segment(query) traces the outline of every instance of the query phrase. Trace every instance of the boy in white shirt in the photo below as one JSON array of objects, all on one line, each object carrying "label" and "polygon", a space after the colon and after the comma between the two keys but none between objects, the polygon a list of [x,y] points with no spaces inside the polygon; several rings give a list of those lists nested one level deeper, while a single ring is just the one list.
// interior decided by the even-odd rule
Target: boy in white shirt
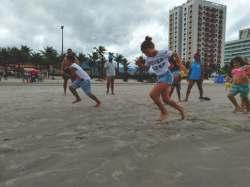
[{"label": "boy in white shirt", "polygon": [[112,53],[109,53],[108,62],[105,63],[104,68],[106,69],[107,85],[107,90],[106,94],[110,93],[109,92],[109,88],[111,87],[111,92],[113,96],[114,94],[114,81],[116,74],[115,64],[113,62],[113,58]]},{"label": "boy in white shirt", "polygon": [[78,88],[82,88],[82,89],[86,95],[96,102],[96,103],[95,107],[99,107],[101,104],[101,103],[97,97],[91,92],[91,79],[89,76],[78,64],[74,63],[64,70],[73,81],[69,88],[72,93],[76,98],[76,100],[72,102],[73,104],[81,101],[81,99],[78,94],[76,90]]}]

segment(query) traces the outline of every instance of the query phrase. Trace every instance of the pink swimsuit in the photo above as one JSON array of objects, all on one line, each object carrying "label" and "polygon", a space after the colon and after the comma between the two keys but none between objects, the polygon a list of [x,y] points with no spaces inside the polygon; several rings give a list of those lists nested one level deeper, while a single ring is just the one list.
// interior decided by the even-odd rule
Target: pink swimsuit
[{"label": "pink swimsuit", "polygon": [[241,68],[237,68],[232,70],[233,77],[238,77],[247,76],[247,74],[245,70]]}]

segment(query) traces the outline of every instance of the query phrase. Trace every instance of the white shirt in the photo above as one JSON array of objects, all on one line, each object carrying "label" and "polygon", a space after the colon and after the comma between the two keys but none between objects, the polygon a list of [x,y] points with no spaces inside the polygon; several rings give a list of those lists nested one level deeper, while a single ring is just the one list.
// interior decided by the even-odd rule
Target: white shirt
[{"label": "white shirt", "polygon": [[104,66],[106,70],[106,76],[115,76],[116,74],[116,67],[114,63],[110,62],[106,62]]},{"label": "white shirt", "polygon": [[173,54],[172,51],[164,50],[166,51],[158,51],[158,53],[153,57],[148,57],[147,56],[145,65],[150,67],[151,66],[153,70],[156,74],[158,76],[165,74],[168,70],[168,68],[170,64],[169,59],[172,55]]},{"label": "white shirt", "polygon": [[74,63],[69,67],[75,68],[73,69],[76,69],[75,73],[82,79],[87,80],[91,80],[90,76],[87,74],[88,73],[84,71],[78,64]]}]

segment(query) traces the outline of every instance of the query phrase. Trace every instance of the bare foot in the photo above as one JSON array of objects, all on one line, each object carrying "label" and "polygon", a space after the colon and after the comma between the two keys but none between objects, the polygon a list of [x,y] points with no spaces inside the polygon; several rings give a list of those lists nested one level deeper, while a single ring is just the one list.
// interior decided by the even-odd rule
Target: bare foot
[{"label": "bare foot", "polygon": [[82,99],[77,99],[71,103],[74,104],[82,101],[80,100]]},{"label": "bare foot", "polygon": [[99,107],[101,106],[101,103],[97,103],[94,107],[98,108]]},{"label": "bare foot", "polygon": [[182,111],[181,113],[180,111],[181,117],[181,121],[186,119],[186,115],[184,111]]},{"label": "bare foot", "polygon": [[243,109],[240,107],[239,107],[235,108],[236,109],[232,112],[234,113],[241,112],[243,112]]},{"label": "bare foot", "polygon": [[166,122],[168,117],[168,115],[169,114],[165,113],[166,114],[162,113],[161,112],[160,117],[157,121],[164,122]]}]

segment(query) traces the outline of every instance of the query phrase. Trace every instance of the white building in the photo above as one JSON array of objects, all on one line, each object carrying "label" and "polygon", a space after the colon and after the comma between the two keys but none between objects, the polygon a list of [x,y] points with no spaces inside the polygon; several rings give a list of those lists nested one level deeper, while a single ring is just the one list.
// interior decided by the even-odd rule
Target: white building
[{"label": "white building", "polygon": [[244,58],[245,59],[250,60],[250,29],[242,29],[244,30],[240,30],[239,35],[239,39],[237,40],[230,41],[226,42],[225,49],[224,53],[225,53],[224,63],[226,64],[230,63],[231,60],[235,57],[239,56]]},{"label": "white building", "polygon": [[172,50],[177,52],[177,53],[181,54],[182,50],[182,15],[182,6],[178,6],[180,7],[176,7],[172,10],[170,10],[169,23],[169,45],[172,46]]},{"label": "white building", "polygon": [[194,53],[198,51],[200,52],[202,61],[211,64],[223,64],[224,60],[225,29],[226,23],[226,6],[219,4],[203,0],[188,0],[187,2],[180,6],[174,8],[170,10],[169,17],[169,48],[179,54],[185,62],[189,61],[190,62]]}]

